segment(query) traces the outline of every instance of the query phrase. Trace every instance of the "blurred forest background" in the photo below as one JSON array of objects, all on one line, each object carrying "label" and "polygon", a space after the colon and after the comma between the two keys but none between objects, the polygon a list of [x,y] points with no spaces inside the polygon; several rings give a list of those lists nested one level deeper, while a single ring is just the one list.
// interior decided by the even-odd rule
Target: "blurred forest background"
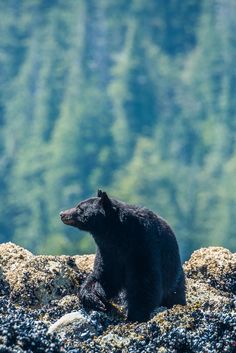
[{"label": "blurred forest background", "polygon": [[59,211],[73,206],[82,199],[95,195],[98,188],[103,188],[116,198],[148,207],[162,215],[171,224],[179,239],[183,258],[187,258],[193,250],[202,246],[222,245],[235,252],[236,246],[236,0],[230,0],[131,0],[24,0],[5,0],[0,2],[0,214],[0,242],[13,241],[36,253],[65,254],[84,253],[94,251],[94,244],[91,236],[64,225],[59,218]]}]

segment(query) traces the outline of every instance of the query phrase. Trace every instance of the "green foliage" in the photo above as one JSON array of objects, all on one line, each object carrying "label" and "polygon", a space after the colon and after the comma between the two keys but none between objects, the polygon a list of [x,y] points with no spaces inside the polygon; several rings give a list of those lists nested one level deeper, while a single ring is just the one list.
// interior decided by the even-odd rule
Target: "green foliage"
[{"label": "green foliage", "polygon": [[71,207],[80,200],[95,194],[98,188],[105,187],[114,197],[149,207],[167,219],[177,233],[184,259],[199,246],[222,245],[236,251],[235,233],[236,193],[235,177],[236,169],[236,103],[234,96],[236,85],[235,56],[235,20],[236,6],[233,0],[215,0],[204,2],[190,0],[183,2],[158,0],[108,1],[65,1],[59,0],[44,2],[37,0],[18,1],[8,0],[0,3],[0,199],[0,241],[13,240],[37,253],[86,253],[94,250],[94,243],[90,237],[62,224],[58,215],[60,210]]}]

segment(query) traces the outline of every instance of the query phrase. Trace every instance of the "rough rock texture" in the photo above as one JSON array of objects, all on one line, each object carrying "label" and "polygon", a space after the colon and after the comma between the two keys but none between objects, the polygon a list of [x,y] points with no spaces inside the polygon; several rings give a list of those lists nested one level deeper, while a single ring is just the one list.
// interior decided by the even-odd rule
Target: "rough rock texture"
[{"label": "rough rock texture", "polygon": [[6,243],[0,244],[0,264],[3,268],[6,273],[8,270],[13,272],[17,267],[17,266],[23,262],[24,262],[33,257],[33,254],[27,250],[13,243],[10,242]]},{"label": "rough rock texture", "polygon": [[[236,283],[236,255],[223,248],[213,247],[198,250],[193,253],[189,261],[185,263],[186,282],[187,288],[187,305],[183,307],[178,305],[171,309],[159,308],[149,322],[140,324],[128,323],[125,318],[125,309],[114,303],[111,307],[111,311],[107,313],[93,312],[88,314],[80,306],[78,291],[80,286],[93,267],[94,255],[78,256],[35,256],[28,251],[12,243],[0,244],[0,352],[53,352],[83,353],[88,352],[130,352],[189,353],[200,352],[204,353],[217,352],[236,353],[236,297],[235,293]],[[54,333],[48,334],[48,328],[64,315],[75,311],[72,322],[68,325],[62,320],[63,324],[53,326]]]},{"label": "rough rock texture", "polygon": [[188,277],[194,280],[198,280],[203,282],[207,282],[210,286],[223,291],[231,293],[236,294],[236,255],[231,253],[230,251],[221,247],[210,247],[208,248],[203,248],[193,253],[190,260],[185,265],[185,271]]},{"label": "rough rock texture", "polygon": [[0,296],[6,294],[10,293],[9,292],[9,287],[7,282],[5,278],[4,271],[1,265],[0,266]]},{"label": "rough rock texture", "polygon": [[14,302],[27,306],[37,306],[50,303],[54,299],[60,299],[69,294],[78,294],[80,283],[85,277],[88,272],[92,270],[94,255],[84,256],[35,256],[28,251],[12,243],[0,244],[0,289],[2,286],[2,292],[5,287],[10,287],[10,299]]}]

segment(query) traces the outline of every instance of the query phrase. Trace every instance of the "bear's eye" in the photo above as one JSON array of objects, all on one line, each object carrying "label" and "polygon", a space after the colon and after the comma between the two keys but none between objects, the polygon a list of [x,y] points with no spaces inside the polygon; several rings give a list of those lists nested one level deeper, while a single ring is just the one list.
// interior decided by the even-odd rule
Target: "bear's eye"
[{"label": "bear's eye", "polygon": [[78,209],[80,211],[84,211],[84,209],[79,205],[77,205],[76,209]]}]

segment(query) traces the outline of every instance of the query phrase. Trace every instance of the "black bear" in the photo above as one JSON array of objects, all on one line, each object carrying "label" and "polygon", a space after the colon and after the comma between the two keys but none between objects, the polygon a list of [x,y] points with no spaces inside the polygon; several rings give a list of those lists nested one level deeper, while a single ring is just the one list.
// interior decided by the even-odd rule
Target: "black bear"
[{"label": "black bear", "polygon": [[64,223],[91,233],[97,245],[97,249],[93,272],[87,278],[80,289],[80,296],[82,304],[89,309],[106,310],[108,300],[117,296],[123,290],[125,291],[128,305],[128,320],[135,321],[145,321],[149,319],[152,312],[156,307],[163,306],[169,308],[176,304],[186,304],[185,293],[185,283],[184,274],[181,264],[178,246],[175,236],[169,225],[160,217],[148,209],[125,203],[108,197],[107,193],[98,190],[97,197],[90,198],[81,202],[75,207],[60,213],[61,219]]}]

